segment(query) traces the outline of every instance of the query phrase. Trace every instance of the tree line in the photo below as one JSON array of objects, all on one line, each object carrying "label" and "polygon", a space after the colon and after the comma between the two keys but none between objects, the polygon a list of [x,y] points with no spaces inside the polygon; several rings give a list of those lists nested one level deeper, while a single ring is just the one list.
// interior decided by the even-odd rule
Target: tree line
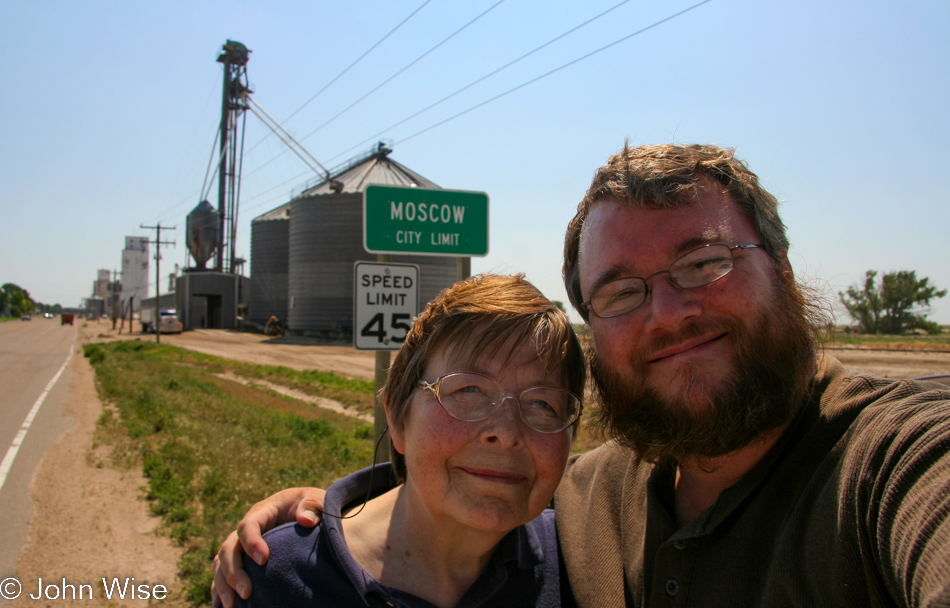
[{"label": "tree line", "polygon": [[34,301],[27,290],[13,283],[5,283],[0,288],[0,316],[11,317],[18,317],[24,314],[31,314],[35,312],[43,313],[60,314],[62,309],[61,304],[56,304],[50,305]]}]

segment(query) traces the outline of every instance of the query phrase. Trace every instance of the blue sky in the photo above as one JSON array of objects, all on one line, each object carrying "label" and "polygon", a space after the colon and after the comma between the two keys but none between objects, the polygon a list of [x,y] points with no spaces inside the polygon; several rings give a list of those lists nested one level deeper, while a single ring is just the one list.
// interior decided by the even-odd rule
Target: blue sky
[{"label": "blue sky", "polygon": [[[915,270],[941,288],[950,288],[950,185],[950,35],[950,3],[943,0],[853,2],[714,0],[427,132],[422,130],[691,6],[696,0],[633,1],[413,120],[371,139],[373,135],[620,2],[615,0],[575,2],[524,0],[431,1],[393,35],[302,110],[303,104],[419,6],[424,0],[369,0],[361,2],[90,2],[0,3],[0,281],[18,283],[40,301],[74,306],[89,294],[98,268],[118,269],[125,235],[151,235],[138,225],[177,225],[177,247],[163,250],[163,269],[187,264],[183,239],[185,215],[197,204],[220,115],[221,67],[215,60],[226,38],[240,41],[253,51],[247,68],[255,98],[326,165],[337,165],[383,137],[395,143],[392,157],[446,188],[485,191],[491,199],[490,254],[473,260],[473,271],[525,272],[550,298],[566,300],[560,278],[563,230],[595,169],[624,143],[709,142],[735,148],[779,200],[792,243],[790,255],[796,274],[831,295],[862,279],[866,270]],[[314,175],[249,115],[237,250],[248,257],[250,219],[288,200],[291,190]],[[310,135],[320,125],[490,7],[484,16],[340,117]],[[950,298],[936,301],[933,319],[950,325]]]}]

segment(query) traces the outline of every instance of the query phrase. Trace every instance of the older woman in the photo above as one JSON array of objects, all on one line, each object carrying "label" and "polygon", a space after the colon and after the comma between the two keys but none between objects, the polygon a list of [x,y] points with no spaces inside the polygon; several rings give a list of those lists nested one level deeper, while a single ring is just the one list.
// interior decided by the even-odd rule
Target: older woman
[{"label": "older woman", "polygon": [[245,606],[325,605],[330,606],[555,606],[573,602],[559,561],[553,512],[545,511],[562,476],[580,411],[585,372],[582,351],[566,315],[521,276],[480,275],[459,283],[439,295],[416,320],[390,370],[383,395],[390,432],[392,462],[356,473],[332,485],[326,496],[323,522],[313,529],[288,524],[266,534],[271,556],[263,567],[246,558],[244,562],[254,588]]}]

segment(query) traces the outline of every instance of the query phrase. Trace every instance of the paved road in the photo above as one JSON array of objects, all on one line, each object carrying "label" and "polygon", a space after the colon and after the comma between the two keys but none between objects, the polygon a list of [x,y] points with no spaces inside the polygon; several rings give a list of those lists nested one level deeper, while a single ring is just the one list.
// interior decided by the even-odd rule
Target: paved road
[{"label": "paved road", "polygon": [[[32,512],[29,490],[33,474],[46,451],[58,442],[76,423],[64,417],[59,412],[69,396],[69,388],[73,373],[69,367],[63,369],[78,335],[75,327],[68,325],[62,326],[58,317],[51,320],[39,317],[31,321],[15,321],[0,323],[0,481],[0,581],[15,574],[15,563],[25,539]],[[17,450],[11,465],[11,449],[27,418],[45,392],[45,396]],[[63,516],[68,517],[69,505],[63,505]],[[62,370],[58,380],[46,391],[51,382]],[[2,465],[4,461],[9,467],[9,471]],[[0,597],[0,607],[5,603]]]}]

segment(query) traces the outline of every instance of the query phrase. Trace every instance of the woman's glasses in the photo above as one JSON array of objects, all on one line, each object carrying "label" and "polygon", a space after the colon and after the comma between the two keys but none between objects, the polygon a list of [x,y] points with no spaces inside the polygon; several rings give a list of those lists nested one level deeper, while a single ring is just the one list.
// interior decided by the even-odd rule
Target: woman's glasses
[{"label": "woman's glasses", "polygon": [[530,428],[543,433],[556,433],[572,425],[580,417],[582,408],[579,398],[571,392],[557,387],[543,386],[528,388],[518,395],[508,394],[493,378],[479,373],[469,372],[454,372],[443,375],[432,384],[420,379],[416,385],[422,389],[431,391],[445,411],[456,419],[466,421],[479,421],[488,418],[505,399],[510,397],[517,401],[522,419]]}]

